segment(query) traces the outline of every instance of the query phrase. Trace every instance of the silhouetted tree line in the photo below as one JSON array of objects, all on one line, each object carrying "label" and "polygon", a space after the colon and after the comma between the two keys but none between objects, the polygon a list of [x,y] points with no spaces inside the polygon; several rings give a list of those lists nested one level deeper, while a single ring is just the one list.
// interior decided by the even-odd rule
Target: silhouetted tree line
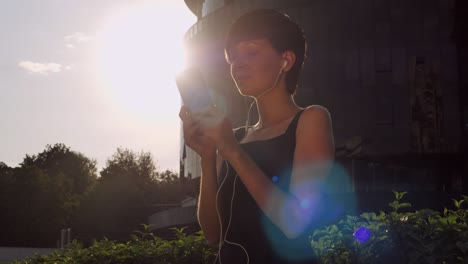
[{"label": "silhouetted tree line", "polygon": [[18,167],[12,168],[0,161],[0,246],[35,247],[55,247],[59,236],[59,230],[63,228],[72,228],[72,237],[89,244],[93,239],[108,238],[114,240],[123,240],[128,239],[133,230],[139,229],[141,223],[147,223],[147,217],[161,209],[160,204],[177,204],[184,196],[177,174],[171,171],[158,171],[151,154],[146,152],[136,153],[127,149],[118,148],[115,154],[107,160],[106,166],[98,174],[95,160],[90,159],[82,154],[72,150],[64,144],[46,145],[45,151],[35,155],[27,155]]}]

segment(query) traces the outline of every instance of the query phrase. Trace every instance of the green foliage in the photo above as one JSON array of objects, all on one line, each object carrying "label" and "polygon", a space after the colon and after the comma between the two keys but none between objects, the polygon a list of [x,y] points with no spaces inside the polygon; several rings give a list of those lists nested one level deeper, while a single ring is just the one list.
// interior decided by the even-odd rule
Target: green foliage
[{"label": "green foliage", "polygon": [[0,218],[3,233],[0,237],[0,245],[5,246],[38,247],[55,247],[61,228],[72,228],[74,237],[87,244],[94,238],[107,237],[121,241],[125,241],[135,228],[150,215],[166,209],[165,205],[177,205],[188,191],[183,192],[177,173],[168,170],[159,172],[150,153],[146,152],[136,153],[128,149],[118,148],[114,155],[109,159],[97,178],[96,161],[88,158],[82,154],[72,150],[64,144],[60,144],[49,145],[40,153],[26,156],[18,167],[12,168],[0,161],[0,210],[7,213]]},{"label": "green foliage", "polygon": [[[9,214],[4,214],[0,220],[3,229],[0,243],[9,246],[55,246],[59,228],[71,227],[75,237],[88,245],[91,238],[110,237],[85,248],[76,241],[64,250],[47,256],[30,259],[28,263],[204,263],[215,255],[215,247],[207,245],[201,232],[188,237],[181,229],[175,229],[177,239],[166,241],[156,237],[148,231],[150,226],[143,226],[143,230],[134,232],[130,241],[118,243],[114,239],[125,241],[129,235],[148,215],[156,212],[161,204],[177,204],[184,196],[176,173],[170,171],[158,172],[149,153],[136,154],[128,150],[118,149],[101,173],[101,178],[97,179],[95,162],[61,144],[57,144],[36,155],[26,157],[20,167],[11,168],[0,161],[0,209]],[[333,225],[316,230],[311,236],[311,248],[323,263],[463,263],[468,257],[467,196],[453,200],[454,206],[439,212],[428,209],[410,211],[411,204],[403,201],[406,192],[394,192],[395,200],[389,204],[391,211],[367,212],[357,216],[348,216]],[[355,239],[364,226],[370,233],[369,239]]]},{"label": "green foliage", "polygon": [[47,145],[44,151],[36,155],[26,156],[20,166],[16,168],[9,168],[5,163],[0,163],[0,210],[7,213],[0,218],[0,224],[2,228],[2,236],[0,236],[0,244],[8,246],[55,246],[58,232],[62,228],[70,226],[72,220],[76,215],[83,196],[96,182],[96,172],[95,161],[90,160],[80,153],[72,151],[63,144]]},{"label": "green foliage", "polygon": [[107,160],[105,168],[100,173],[101,177],[101,181],[118,180],[129,180],[140,189],[144,189],[157,178],[157,171],[151,153],[147,152],[142,152],[138,154],[128,149],[118,148],[111,158]]},{"label": "green foliage", "polygon": [[[364,213],[359,216],[347,216],[335,225],[328,226],[323,229],[315,230],[311,237],[311,244],[315,253],[320,259],[321,263],[461,263],[465,263],[468,258],[468,211],[462,207],[466,205],[468,197],[464,195],[462,200],[454,200],[455,210],[444,209],[443,213],[427,209],[418,210],[413,212],[400,212],[401,208],[410,208],[412,204],[401,202],[406,192],[395,192],[395,201],[388,204],[392,209],[389,213],[379,212]],[[368,241],[360,243],[355,236],[355,231],[361,227],[365,227],[371,234]]]},{"label": "green foliage", "polygon": [[[408,209],[410,205],[402,201],[406,192],[395,192],[395,201],[389,204],[391,211],[387,213],[383,211],[363,213],[359,216],[347,216],[335,224],[314,231],[311,237],[311,249],[319,257],[320,263],[346,263],[350,264],[361,263],[465,263],[468,258],[468,229],[467,225],[468,213],[465,208],[468,197],[464,196],[459,200],[454,200],[454,210],[445,208],[443,212],[439,212],[428,209],[424,209],[411,212],[400,212],[401,209]],[[216,255],[217,246],[208,244],[201,230],[194,235],[186,235],[183,228],[174,230],[176,236],[175,240],[164,240],[153,235],[149,230],[150,225],[142,225],[142,230],[134,231],[129,241],[121,243],[105,238],[99,241],[94,241],[90,247],[85,248],[79,243],[75,241],[64,250],[56,252],[47,256],[37,256],[27,260],[22,263],[202,263],[211,263]],[[357,239],[358,230],[367,229],[370,234],[368,239]]]},{"label": "green foliage", "polygon": [[179,229],[173,228],[176,236],[176,240],[164,240],[152,234],[149,230],[150,225],[143,225],[143,230],[135,231],[130,240],[124,243],[120,243],[106,239],[98,241],[94,241],[90,247],[84,248],[80,243],[75,240],[62,251],[57,251],[49,255],[43,256],[37,255],[22,262],[15,262],[18,263],[31,264],[46,263],[83,264],[106,263],[125,264],[129,263],[152,264],[166,264],[170,263],[174,264],[209,263],[213,262],[216,250],[216,246],[208,245],[201,230],[194,235],[186,235],[183,228]]},{"label": "green foliage", "polygon": [[75,221],[75,234],[88,234],[87,238],[82,235],[82,239],[88,240],[94,237],[101,237],[106,236],[120,241],[125,240],[132,231],[137,228],[139,224],[146,221],[148,216],[157,212],[159,204],[178,204],[183,198],[180,191],[178,191],[179,185],[177,181],[178,175],[170,171],[158,172],[150,152],[136,153],[128,149],[118,148],[111,158],[107,160],[107,166],[100,172],[101,176],[95,188],[85,197]]},{"label": "green foliage", "polygon": [[77,195],[80,195],[86,192],[88,188],[92,187],[96,183],[97,175],[96,161],[88,158],[82,154],[71,150],[64,144],[59,143],[54,145],[47,145],[44,151],[36,155],[26,156],[21,164],[21,168],[36,167],[53,178],[58,178],[62,176],[67,179],[67,183],[63,186],[67,191]]}]

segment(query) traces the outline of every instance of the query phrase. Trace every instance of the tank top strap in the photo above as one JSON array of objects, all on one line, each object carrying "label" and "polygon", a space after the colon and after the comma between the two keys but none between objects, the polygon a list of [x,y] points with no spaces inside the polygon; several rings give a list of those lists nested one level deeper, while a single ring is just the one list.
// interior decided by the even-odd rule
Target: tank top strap
[{"label": "tank top strap", "polygon": [[298,122],[300,117],[304,110],[302,109],[297,113],[289,125],[287,129],[285,134],[291,134],[295,136]]},{"label": "tank top strap", "polygon": [[[304,110],[300,110],[295,116],[291,122],[290,123],[285,133],[286,134],[290,134],[291,132],[294,136],[295,135],[298,122],[299,119],[301,115]],[[245,134],[245,127],[239,127],[235,129],[234,130],[234,135],[238,142],[239,142],[244,138]]]}]

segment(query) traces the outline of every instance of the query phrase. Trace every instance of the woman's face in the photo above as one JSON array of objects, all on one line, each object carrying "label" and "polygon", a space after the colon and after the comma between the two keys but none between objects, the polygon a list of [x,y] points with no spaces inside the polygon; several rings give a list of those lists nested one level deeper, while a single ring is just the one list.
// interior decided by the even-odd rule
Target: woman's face
[{"label": "woman's face", "polygon": [[269,40],[263,38],[261,39],[257,39],[239,42],[228,52],[228,56],[231,67],[231,74],[241,94],[243,95],[256,97],[266,90],[272,88],[278,76],[284,60],[279,52],[274,49]]}]

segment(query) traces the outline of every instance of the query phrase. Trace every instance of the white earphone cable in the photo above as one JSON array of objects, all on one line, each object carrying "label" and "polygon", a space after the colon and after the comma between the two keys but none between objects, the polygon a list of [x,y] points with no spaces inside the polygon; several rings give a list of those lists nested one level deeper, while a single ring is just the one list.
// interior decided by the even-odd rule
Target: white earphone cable
[{"label": "white earphone cable", "polygon": [[[233,189],[230,206],[229,221],[223,238],[222,220],[219,212],[218,203],[218,196],[221,189],[228,176],[229,168],[228,162],[225,159],[226,170],[226,174],[222,182],[217,191],[216,196],[216,200],[215,205],[220,226],[220,238],[218,250],[218,254],[214,261],[214,264],[219,257],[219,263],[222,264],[220,255],[223,242],[225,242],[229,244],[238,246],[242,248],[246,254],[247,258],[247,264],[249,264],[250,260],[249,255],[246,249],[240,244],[228,241],[226,238],[229,228],[231,224],[233,203],[235,194],[236,185],[238,174],[236,173],[233,185]],[[245,129],[246,133],[249,126],[250,112],[254,103],[262,96],[274,89],[278,83],[283,70],[287,64],[287,61],[285,61],[276,78],[275,82],[273,86],[256,97],[250,106],[247,115],[247,119]]]},{"label": "white earphone cable", "polygon": [[270,88],[259,95],[260,96],[255,97],[251,104],[247,113],[247,117],[246,122],[245,129],[246,133],[248,129],[250,124],[250,112],[255,102],[261,97],[269,92],[277,86],[275,85],[277,85],[284,68],[287,64],[287,62],[286,60],[279,72],[275,81],[274,85]]},{"label": "white earphone cable", "polygon": [[232,216],[232,212],[234,197],[235,195],[236,183],[238,176],[237,174],[236,174],[233,185],[233,191],[231,199],[230,208],[229,219],[225,234],[223,239],[222,232],[222,222],[218,206],[218,198],[219,192],[227,178],[229,170],[228,167],[228,163],[225,159],[226,169],[226,173],[225,177],[218,190],[216,196],[216,209],[220,226],[220,240],[218,250],[218,254],[216,258],[215,259],[214,263],[216,263],[216,259],[220,258],[219,259],[219,263],[222,264],[220,255],[221,249],[223,242],[241,247],[244,251],[246,253],[247,259],[247,264],[249,264],[250,260],[249,255],[246,249],[240,244],[233,242],[228,241],[226,238],[229,228],[231,224]]}]

